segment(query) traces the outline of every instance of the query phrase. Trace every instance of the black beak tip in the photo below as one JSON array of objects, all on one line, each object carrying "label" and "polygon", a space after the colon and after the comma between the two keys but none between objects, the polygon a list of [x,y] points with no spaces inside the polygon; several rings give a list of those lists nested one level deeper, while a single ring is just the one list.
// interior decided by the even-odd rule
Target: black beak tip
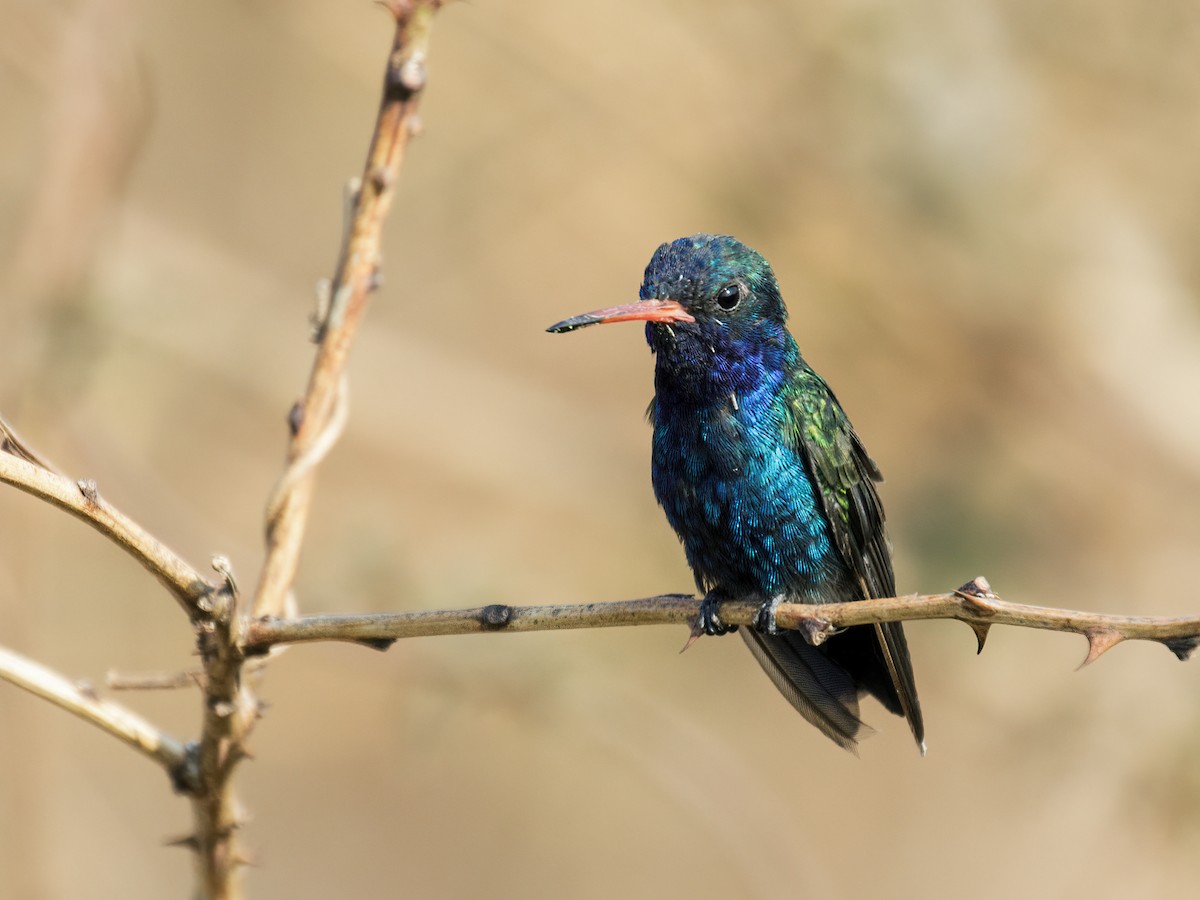
[{"label": "black beak tip", "polygon": [[593,324],[598,320],[593,316],[585,314],[569,318],[553,325],[546,329],[547,332],[556,334],[565,333]]}]

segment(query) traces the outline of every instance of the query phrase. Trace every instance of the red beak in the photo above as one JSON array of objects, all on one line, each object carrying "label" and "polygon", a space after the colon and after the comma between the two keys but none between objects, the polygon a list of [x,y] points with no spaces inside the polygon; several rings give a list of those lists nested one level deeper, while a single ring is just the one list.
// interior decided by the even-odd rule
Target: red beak
[{"label": "red beak", "polygon": [[678,301],[668,299],[664,300],[646,300],[624,305],[605,308],[569,318],[549,327],[547,331],[553,333],[566,333],[589,325],[627,321],[645,321],[661,323],[694,322],[695,320]]}]

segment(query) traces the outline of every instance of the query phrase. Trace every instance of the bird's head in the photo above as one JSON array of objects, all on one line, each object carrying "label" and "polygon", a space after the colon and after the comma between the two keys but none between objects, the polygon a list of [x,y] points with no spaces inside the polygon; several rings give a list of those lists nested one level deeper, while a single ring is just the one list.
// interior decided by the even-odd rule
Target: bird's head
[{"label": "bird's head", "polygon": [[690,391],[717,397],[754,388],[760,382],[764,367],[774,369],[796,349],[784,326],[787,314],[771,267],[763,256],[730,236],[698,234],[659,246],[646,269],[638,302],[598,310],[559,322],[548,330],[558,334],[593,324],[637,320],[645,321],[647,341],[658,356],[658,385],[676,383]]}]

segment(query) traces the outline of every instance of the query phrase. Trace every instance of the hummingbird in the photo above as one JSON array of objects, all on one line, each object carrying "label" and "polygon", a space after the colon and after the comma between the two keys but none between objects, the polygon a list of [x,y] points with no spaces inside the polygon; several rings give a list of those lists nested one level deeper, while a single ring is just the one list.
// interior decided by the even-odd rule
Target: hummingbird
[{"label": "hummingbird", "polygon": [[739,630],[750,651],[785,698],[809,722],[842,747],[855,753],[859,739],[872,731],[859,716],[859,697],[870,693],[892,713],[905,717],[923,755],[924,727],[908,647],[900,622],[849,627],[814,647],[798,632],[776,629],[773,612],[780,602],[829,603],[895,596],[895,585],[884,512],[876,484],[883,479],[831,389],[803,358],[787,325],[787,310],[771,266],[761,254],[728,235],[697,234],[660,245],[647,265],[637,302],[600,309],[556,323],[547,330],[558,334],[595,324],[642,320],[655,363],[655,393],[647,414],[653,430],[651,470],[654,493],[681,542],[701,594],[697,631],[714,636],[738,629],[720,621],[721,601],[754,598],[763,601],[754,626]]}]

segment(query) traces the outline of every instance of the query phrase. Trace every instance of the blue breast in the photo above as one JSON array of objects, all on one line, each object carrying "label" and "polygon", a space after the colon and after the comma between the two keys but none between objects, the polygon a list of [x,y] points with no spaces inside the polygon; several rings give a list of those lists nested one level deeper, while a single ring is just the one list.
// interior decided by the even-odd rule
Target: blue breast
[{"label": "blue breast", "polygon": [[762,384],[755,392],[715,405],[696,407],[686,398],[660,392],[655,403],[652,472],[655,495],[682,541],[701,590],[719,589],[733,596],[749,593],[771,596],[783,592],[802,595],[811,602],[835,600],[847,573],[830,539],[830,533],[803,459],[784,439],[784,406],[775,384]]}]

